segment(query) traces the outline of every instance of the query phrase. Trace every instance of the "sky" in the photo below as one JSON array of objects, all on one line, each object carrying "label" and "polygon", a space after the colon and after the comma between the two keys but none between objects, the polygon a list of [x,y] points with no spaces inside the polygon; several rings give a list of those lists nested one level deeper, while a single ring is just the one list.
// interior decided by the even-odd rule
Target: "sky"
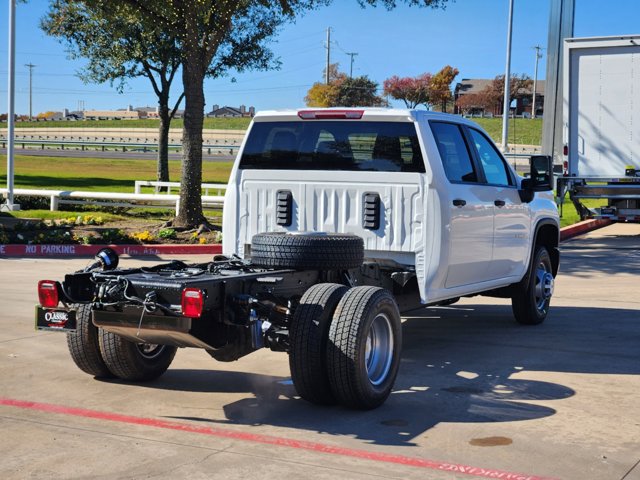
[{"label": "sky", "polygon": [[[353,76],[366,75],[380,85],[391,76],[415,76],[425,72],[435,73],[447,64],[459,69],[458,81],[464,78],[492,78],[505,71],[508,0],[450,0],[445,10],[410,7],[402,4],[390,12],[383,8],[360,8],[355,0],[334,0],[331,5],[311,12],[280,29],[270,46],[281,62],[280,70],[247,72],[205,82],[206,112],[214,105],[253,106],[258,110],[302,107],[307,90],[314,82],[322,81],[326,57],[326,28],[332,29],[331,62],[338,62],[342,71],[349,73],[350,58],[345,52],[355,52]],[[25,114],[29,111],[29,71],[25,64],[33,63],[33,114],[46,111],[76,110],[82,101],[86,109],[111,109],[158,105],[148,79],[130,80],[122,95],[108,84],[84,84],[76,75],[86,62],[68,59],[64,45],[40,31],[39,22],[48,9],[49,0],[30,0],[16,6],[16,113]],[[640,0],[576,0],[575,37],[639,34]],[[511,73],[534,75],[535,45],[546,47],[550,2],[558,0],[515,0]],[[0,0],[0,112],[7,112],[8,30],[8,0]],[[546,66],[544,54],[539,64],[538,79],[544,79]],[[172,90],[174,99],[179,94],[180,82],[176,81]]]}]

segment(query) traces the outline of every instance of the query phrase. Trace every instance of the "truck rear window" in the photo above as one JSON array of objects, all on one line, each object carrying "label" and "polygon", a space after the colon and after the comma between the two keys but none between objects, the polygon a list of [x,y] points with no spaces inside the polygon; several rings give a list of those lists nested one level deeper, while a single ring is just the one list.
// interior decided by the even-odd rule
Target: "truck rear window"
[{"label": "truck rear window", "polygon": [[256,122],[252,127],[240,161],[240,169],[305,170],[381,171],[388,172],[426,172],[414,124],[407,122],[324,121],[295,121],[293,122]]}]

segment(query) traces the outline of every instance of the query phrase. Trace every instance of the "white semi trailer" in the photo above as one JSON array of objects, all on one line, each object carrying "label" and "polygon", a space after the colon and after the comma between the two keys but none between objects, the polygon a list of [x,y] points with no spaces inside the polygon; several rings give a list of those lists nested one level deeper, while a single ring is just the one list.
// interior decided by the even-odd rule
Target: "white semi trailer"
[{"label": "white semi trailer", "polygon": [[[568,193],[582,218],[607,218],[619,221],[640,221],[640,35],[627,36],[565,39],[564,56],[564,103],[563,107],[564,141],[564,176],[558,179],[558,192],[562,199]],[[602,204],[594,208],[585,206],[583,199],[603,199]]]}]

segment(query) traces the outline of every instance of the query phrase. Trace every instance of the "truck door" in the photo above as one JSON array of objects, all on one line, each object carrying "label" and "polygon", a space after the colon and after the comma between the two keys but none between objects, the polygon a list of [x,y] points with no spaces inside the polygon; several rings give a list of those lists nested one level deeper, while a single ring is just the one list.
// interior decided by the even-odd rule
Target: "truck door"
[{"label": "truck door", "polygon": [[475,155],[485,183],[481,187],[484,191],[483,197],[493,204],[494,226],[492,259],[488,271],[489,279],[498,279],[511,276],[521,275],[527,259],[531,223],[527,204],[522,202],[518,193],[516,179],[492,141],[477,129],[467,128],[470,140],[472,154]]},{"label": "truck door", "polygon": [[448,238],[448,246],[449,252],[445,288],[452,288],[482,282],[490,279],[489,268],[492,258],[494,226],[493,195],[480,183],[477,169],[472,160],[472,156],[460,126],[454,123],[438,122],[430,122],[449,184],[446,188],[441,189],[445,194],[446,209],[448,210],[448,224],[443,239]]}]

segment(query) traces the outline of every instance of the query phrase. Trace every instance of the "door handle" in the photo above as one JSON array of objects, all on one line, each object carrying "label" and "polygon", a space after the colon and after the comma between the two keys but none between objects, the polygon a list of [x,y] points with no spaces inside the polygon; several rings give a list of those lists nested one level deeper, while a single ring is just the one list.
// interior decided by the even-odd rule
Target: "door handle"
[{"label": "door handle", "polygon": [[500,207],[504,207],[506,203],[504,200],[495,200],[494,203],[495,206]]},{"label": "door handle", "polygon": [[453,201],[453,205],[458,207],[462,207],[466,205],[466,201],[462,199],[454,199]]}]

